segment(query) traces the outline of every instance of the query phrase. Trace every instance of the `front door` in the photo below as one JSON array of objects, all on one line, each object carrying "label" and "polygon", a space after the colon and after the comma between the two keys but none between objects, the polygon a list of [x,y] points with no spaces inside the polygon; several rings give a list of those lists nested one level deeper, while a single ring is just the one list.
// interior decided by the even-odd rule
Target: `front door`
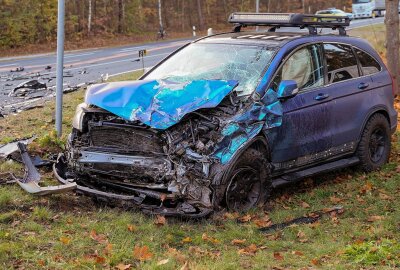
[{"label": "front door", "polygon": [[323,59],[321,55],[322,49],[319,44],[312,44],[296,50],[279,69],[272,82],[271,89],[276,90],[280,82],[284,80],[295,80],[299,88],[299,92],[295,97],[282,101],[283,109],[283,114],[282,125],[273,131],[266,131],[272,153],[272,162],[277,170],[289,169],[307,165],[324,158],[325,152],[332,147],[332,137],[331,128],[333,118],[330,103],[331,99],[328,87],[324,87],[324,76]]}]

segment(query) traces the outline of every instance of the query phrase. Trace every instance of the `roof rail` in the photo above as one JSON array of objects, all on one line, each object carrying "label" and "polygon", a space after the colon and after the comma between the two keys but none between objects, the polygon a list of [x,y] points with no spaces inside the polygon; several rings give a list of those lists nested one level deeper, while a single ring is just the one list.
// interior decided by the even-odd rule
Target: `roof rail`
[{"label": "roof rail", "polygon": [[338,30],[340,35],[346,35],[345,27],[350,25],[350,19],[346,16],[312,15],[314,14],[285,13],[249,13],[239,12],[237,13],[232,13],[227,22],[235,24],[233,31],[236,32],[240,32],[242,27],[253,26],[270,26],[272,27],[268,30],[274,33],[277,28],[284,27],[298,27],[302,29],[307,28],[312,35],[317,35],[317,28],[329,28],[333,30]]}]

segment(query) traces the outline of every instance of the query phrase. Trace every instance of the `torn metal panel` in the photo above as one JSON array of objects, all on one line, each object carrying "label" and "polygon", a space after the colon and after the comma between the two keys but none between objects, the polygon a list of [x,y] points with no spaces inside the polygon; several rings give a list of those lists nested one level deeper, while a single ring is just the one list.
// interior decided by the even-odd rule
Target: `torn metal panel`
[{"label": "torn metal panel", "polygon": [[0,145],[0,159],[4,159],[12,157],[15,157],[15,154],[19,152],[18,144],[21,143],[25,145],[26,145],[32,142],[35,138],[33,136],[32,138],[16,141],[4,145]]},{"label": "torn metal panel", "polygon": [[25,174],[23,180],[17,179],[16,181],[23,189],[29,193],[42,196],[42,195],[46,195],[60,193],[64,193],[76,189],[76,183],[67,183],[63,185],[55,186],[40,187],[38,183],[40,182],[41,176],[33,164],[31,159],[26,149],[26,146],[22,143],[18,143],[17,145],[20,152],[22,160],[25,166]]},{"label": "torn metal panel", "polygon": [[187,83],[178,83],[165,80],[153,81],[145,81],[123,82],[96,85],[88,89],[85,100],[87,104],[95,105],[123,118],[130,121],[139,121],[153,128],[164,130],[179,122],[184,116],[191,112],[204,108],[212,108],[218,105],[237,85],[237,81],[209,80],[192,81]]}]

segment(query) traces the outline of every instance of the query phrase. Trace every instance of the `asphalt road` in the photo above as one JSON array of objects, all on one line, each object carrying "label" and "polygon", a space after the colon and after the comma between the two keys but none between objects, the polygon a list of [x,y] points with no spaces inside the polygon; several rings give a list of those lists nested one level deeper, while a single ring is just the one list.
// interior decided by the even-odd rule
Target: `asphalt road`
[{"label": "asphalt road", "polygon": [[[149,67],[153,66],[174,51],[183,45],[191,41],[192,39],[179,40],[151,43],[139,46],[128,46],[112,48],[91,49],[80,51],[66,52],[64,62],[64,88],[72,87],[86,83],[101,82],[101,77],[112,76],[135,70],[140,70],[142,67],[142,63],[137,61],[139,50],[146,49],[148,53],[144,58],[145,67]],[[49,89],[47,93],[54,93],[56,72],[55,68],[56,62],[56,54],[43,54],[39,55],[32,55],[20,57],[0,58],[0,114],[4,108],[28,99],[24,97],[10,97],[9,94],[15,87],[22,83],[31,79],[38,79],[46,83]],[[383,18],[375,18],[352,21],[349,29],[366,26],[383,22]],[[20,72],[9,72],[23,66],[24,71]],[[295,27],[289,31],[299,31]]]}]

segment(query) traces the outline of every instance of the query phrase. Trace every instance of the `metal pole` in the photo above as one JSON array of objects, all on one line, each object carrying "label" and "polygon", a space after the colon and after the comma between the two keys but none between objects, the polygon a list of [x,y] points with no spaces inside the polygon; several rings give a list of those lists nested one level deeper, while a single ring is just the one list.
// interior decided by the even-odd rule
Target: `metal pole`
[{"label": "metal pole", "polygon": [[[259,0],[256,0],[256,13],[259,13]],[[259,31],[259,27],[257,25],[256,27],[256,31]]]},{"label": "metal pole", "polygon": [[158,0],[158,6],[159,20],[160,28],[163,28],[162,15],[162,7],[161,0]]},{"label": "metal pole", "polygon": [[63,73],[64,51],[64,30],[65,8],[65,0],[58,0],[58,18],[57,41],[57,66],[56,89],[56,128],[58,138],[62,135],[62,116],[63,94]]}]

